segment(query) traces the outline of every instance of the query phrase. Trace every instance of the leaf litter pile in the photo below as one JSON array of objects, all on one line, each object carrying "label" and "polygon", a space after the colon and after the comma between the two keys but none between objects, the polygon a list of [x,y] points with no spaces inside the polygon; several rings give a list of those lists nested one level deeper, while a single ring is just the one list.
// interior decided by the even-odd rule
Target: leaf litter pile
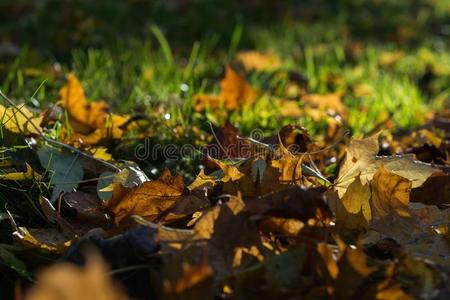
[{"label": "leaf litter pile", "polygon": [[280,63],[274,55],[246,51],[237,56],[240,66],[226,65],[218,92],[203,92],[192,96],[192,111],[213,116],[222,126],[192,127],[187,134],[194,145],[201,146],[195,161],[203,166],[193,181],[165,169],[151,181],[137,163],[118,156],[114,148],[128,140],[143,140],[150,134],[148,118],[114,114],[105,101],[88,101],[81,83],[73,73],[68,74],[55,105],[42,112],[33,111],[22,105],[15,104],[5,95],[2,110],[2,195],[8,199],[1,216],[2,222],[10,222],[11,244],[0,244],[0,257],[3,280],[14,278],[18,299],[371,299],[448,299],[450,267],[450,110],[428,115],[423,125],[408,132],[394,132],[385,124],[364,138],[351,138],[346,129],[349,112],[341,100],[342,94],[310,94],[305,91],[301,79],[288,88],[301,90],[297,99],[272,97],[281,118],[310,116],[318,122],[326,120],[326,127],[320,136],[310,136],[307,129],[297,125],[280,126],[279,131],[265,138],[241,136],[236,124],[229,123],[229,114],[256,104],[262,93],[245,81],[245,72],[277,70]]}]

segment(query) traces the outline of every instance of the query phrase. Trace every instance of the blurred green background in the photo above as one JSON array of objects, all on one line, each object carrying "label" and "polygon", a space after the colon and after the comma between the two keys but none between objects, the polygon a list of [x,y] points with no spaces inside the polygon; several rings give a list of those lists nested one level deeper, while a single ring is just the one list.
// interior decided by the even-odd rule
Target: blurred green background
[{"label": "blurred green background", "polygon": [[[450,93],[450,0],[352,0],[330,1],[321,0],[293,1],[248,0],[234,1],[204,0],[128,1],[84,0],[63,1],[49,0],[1,0],[0,5],[0,87],[18,102],[24,102],[39,109],[56,101],[58,90],[65,81],[64,74],[73,70],[82,82],[89,99],[104,99],[119,113],[150,113],[161,103],[172,116],[170,120],[155,120],[155,127],[167,122],[169,127],[203,123],[205,119],[219,124],[212,114],[195,115],[192,110],[192,96],[200,92],[217,93],[223,65],[231,61],[239,50],[253,49],[261,52],[270,51],[282,59],[282,70],[303,75],[308,79],[307,93],[324,93],[343,92],[343,101],[350,109],[349,127],[354,133],[367,134],[381,121],[380,116],[391,115],[398,129],[414,127],[423,122],[427,112],[440,109],[447,104]],[[272,132],[285,123],[300,123],[320,132],[322,127],[308,120],[277,119],[277,109],[270,106],[270,101],[262,99],[255,107],[236,114],[230,118],[246,132],[257,126]],[[250,83],[257,88],[276,96],[285,96],[280,93],[287,83],[286,77],[255,73],[247,75]],[[355,93],[354,89],[362,86],[366,93]]]}]

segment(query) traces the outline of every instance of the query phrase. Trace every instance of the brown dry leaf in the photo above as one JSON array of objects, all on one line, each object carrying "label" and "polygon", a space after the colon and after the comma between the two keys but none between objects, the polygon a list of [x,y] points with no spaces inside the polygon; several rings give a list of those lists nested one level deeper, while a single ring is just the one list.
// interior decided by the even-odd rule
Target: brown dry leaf
[{"label": "brown dry leaf", "polygon": [[258,223],[258,227],[264,232],[271,232],[277,235],[281,235],[286,237],[293,238],[297,237],[300,232],[305,225],[302,221],[296,219],[290,218],[266,217]]},{"label": "brown dry leaf", "polygon": [[244,211],[245,205],[240,195],[231,197],[225,204],[217,206],[206,212],[202,215],[194,227],[194,231],[199,238],[204,238],[209,239],[208,244],[208,259],[217,276],[227,276],[237,270],[242,270],[253,264],[263,260],[263,249],[256,224],[249,219],[249,214]]},{"label": "brown dry leaf", "polygon": [[209,189],[213,187],[216,183],[217,179],[213,176],[207,175],[205,174],[203,168],[199,173],[195,179],[187,188],[191,191],[201,189]]},{"label": "brown dry leaf", "polygon": [[295,183],[299,181],[302,177],[302,171],[301,164],[303,159],[303,155],[294,155],[285,147],[280,140],[278,149],[279,153],[278,159],[271,160],[270,166],[276,169],[279,173],[278,180],[285,183]]},{"label": "brown dry leaf", "polygon": [[450,174],[441,172],[434,174],[427,179],[422,186],[411,190],[411,202],[420,202],[425,204],[444,205],[450,205]]},{"label": "brown dry leaf", "polygon": [[201,263],[198,266],[194,265],[190,265],[186,263],[183,264],[183,273],[181,278],[176,281],[173,285],[168,282],[164,285],[165,293],[169,294],[169,299],[180,299],[180,297],[183,299],[205,299],[205,297],[212,297],[212,280],[213,272],[212,268],[208,265],[206,259],[202,259]]},{"label": "brown dry leaf", "polygon": [[376,155],[378,152],[378,135],[373,135],[372,137],[360,140],[356,139],[352,139],[349,146],[347,148],[347,152],[345,160],[339,171],[339,176],[335,183],[335,188],[340,198],[342,198],[350,184],[359,176],[360,176],[360,180],[363,185],[367,184],[368,180],[365,176],[361,177],[362,172],[375,163]]},{"label": "brown dry leaf", "polygon": [[331,213],[323,198],[325,190],[324,188],[312,188],[306,189],[299,187],[291,187],[255,198],[246,199],[246,210],[252,214],[285,218],[291,218],[306,222],[311,219],[325,219],[331,217]]},{"label": "brown dry leaf", "polygon": [[28,229],[24,227],[18,227],[13,233],[15,238],[20,244],[26,248],[34,249],[38,249],[46,251],[58,253],[62,253],[70,247],[73,242],[70,240],[56,229],[48,228],[50,229]]},{"label": "brown dry leaf", "polygon": [[70,73],[68,76],[68,82],[59,92],[59,97],[61,105],[68,111],[71,126],[75,133],[71,140],[80,141],[85,144],[92,145],[100,142],[103,138],[110,137],[114,139],[122,138],[123,130],[119,127],[126,122],[127,118],[122,116],[109,114],[109,106],[103,101],[91,102],[87,102],[84,92],[80,82],[74,74]]},{"label": "brown dry leaf", "polygon": [[210,299],[214,298],[214,293],[213,278],[214,272],[208,262],[208,250],[204,245],[192,244],[175,250],[173,249],[169,250],[172,255],[165,255],[161,257],[162,263],[159,274],[160,278],[157,286],[154,287],[158,299]]},{"label": "brown dry leaf", "polygon": [[409,155],[402,156],[382,157],[377,157],[379,147],[378,134],[371,137],[359,140],[353,138],[347,149],[347,154],[344,162],[339,171],[339,175],[334,184],[340,198],[342,198],[350,184],[359,176],[362,184],[364,185],[371,181],[373,176],[382,164],[389,171],[408,179],[412,182],[412,188],[420,187],[433,173],[439,172],[439,170],[420,162],[414,161],[413,157]]},{"label": "brown dry leaf", "polygon": [[348,246],[341,240],[337,238],[338,249],[325,243],[319,243],[316,250],[318,255],[321,259],[321,263],[315,265],[317,274],[327,286],[328,294],[335,299],[361,299],[361,287],[367,279],[376,269],[367,265],[367,256],[363,251],[361,245],[353,246]]},{"label": "brown dry leaf", "polygon": [[226,163],[216,159],[208,158],[208,160],[211,164],[215,164],[218,167],[223,171],[223,175],[221,179],[222,182],[225,182],[236,181],[242,178],[242,177],[246,175],[240,171],[238,167],[232,164]]},{"label": "brown dry leaf", "polygon": [[38,274],[36,284],[32,286],[25,296],[25,300],[122,300],[128,299],[118,285],[112,282],[111,278],[108,274],[108,269],[102,261],[99,256],[91,254],[88,258],[86,265],[82,267],[67,263],[59,264],[49,267]]},{"label": "brown dry leaf", "polygon": [[220,82],[221,90],[219,96],[213,95],[198,95],[194,96],[195,106],[195,111],[202,111],[207,108],[216,109],[223,105],[224,108],[228,110],[232,110],[240,108],[244,105],[253,103],[256,99],[258,93],[247,83],[245,79],[238,74],[227,64],[225,67],[225,78]]},{"label": "brown dry leaf", "polygon": [[372,219],[375,221],[379,221],[384,218],[395,214],[401,217],[409,217],[408,209],[409,205],[409,196],[412,184],[409,180],[386,170],[383,164],[375,174],[371,183],[371,189],[372,195],[370,203]]},{"label": "brown dry leaf", "polygon": [[194,229],[195,235],[201,239],[210,239],[214,232],[214,224],[218,217],[221,209],[220,206],[214,206],[208,210],[204,211],[202,215],[194,225]]},{"label": "brown dry leaf", "polygon": [[[419,187],[434,173],[439,171],[421,162],[416,162],[409,156],[377,157],[378,147],[378,134],[361,140],[352,140],[347,150],[347,155],[339,173],[339,176],[335,182],[335,189],[339,197],[334,197],[330,192],[329,204],[336,217],[336,228],[341,235],[354,237],[370,228],[378,228],[377,231],[384,232],[392,226],[391,232],[397,231],[400,237],[407,228],[407,224],[412,222],[408,211],[411,188]],[[393,239],[395,236],[390,235]]]},{"label": "brown dry leaf", "polygon": [[119,183],[114,183],[113,195],[106,205],[106,209],[113,213],[116,224],[118,224],[124,219],[133,215],[141,216],[150,221],[160,220],[163,224],[186,216],[195,212],[208,204],[206,199],[201,199],[189,194],[189,192],[185,186],[181,175],[172,176],[167,168],[162,174],[158,180],[144,182],[142,185],[132,188],[125,188]]},{"label": "brown dry leaf", "polygon": [[13,230],[12,236],[13,235],[16,241],[24,247],[30,249],[38,249],[49,252],[58,253],[62,253],[69,248],[72,244],[72,240],[68,239],[64,234],[53,228],[32,229],[28,229],[25,227],[18,227],[11,213],[7,209],[7,213]]},{"label": "brown dry leaf", "polygon": [[294,186],[300,186],[303,178],[301,164],[303,155],[295,155],[291,153],[280,142],[280,145],[273,154],[266,153],[269,158],[259,157],[247,160],[238,167],[226,167],[219,165],[226,175],[222,180],[224,182],[223,191],[227,193],[235,195],[240,191],[244,198],[261,196],[271,192],[277,191]]},{"label": "brown dry leaf", "polygon": [[344,232],[350,233],[352,236],[356,236],[361,232],[368,230],[368,225],[371,218],[370,200],[371,194],[369,184],[363,185],[359,177],[348,186],[346,192],[340,200],[335,193],[330,191],[328,195],[328,203],[336,218],[336,228],[341,234],[346,235]]},{"label": "brown dry leaf", "polygon": [[372,229],[376,231],[379,239],[388,238],[393,239],[402,245],[408,254],[432,261],[450,270],[450,261],[448,254],[450,251],[450,236],[449,232],[450,216],[450,209],[440,210],[435,206],[427,206],[420,204],[416,204],[408,209],[409,217],[402,217],[394,213],[389,215],[378,221],[373,220],[370,225]]},{"label": "brown dry leaf", "polygon": [[103,127],[106,117],[107,117],[109,108],[107,104],[103,101],[88,103],[85,96],[84,91],[78,79],[73,72],[68,75],[68,82],[59,92],[60,101],[62,106],[68,110],[71,120],[71,125],[76,132],[87,134],[91,132],[94,129]]},{"label": "brown dry leaf", "polygon": [[317,94],[310,94],[304,95],[301,99],[306,105],[311,107],[316,108],[327,111],[329,111],[334,114],[336,113],[340,115],[345,119],[346,119],[348,115],[348,111],[345,105],[341,101],[342,94],[338,93],[334,93],[330,94],[323,95]]},{"label": "brown dry leaf", "polygon": [[339,199],[336,197],[329,197],[330,208],[335,212],[337,230],[343,234],[352,232],[356,235],[368,229],[368,227],[375,228],[382,224],[396,227],[400,230],[401,218],[410,218],[409,207],[409,201],[412,184],[412,180],[401,176],[387,169],[382,163],[371,180],[363,185],[359,175],[355,179],[347,188],[344,195]]},{"label": "brown dry leaf", "polygon": [[68,210],[73,211],[73,216],[72,214],[65,217],[66,221],[81,234],[83,234],[94,228],[102,228],[107,229],[111,223],[101,209],[102,203],[94,194],[90,194],[79,191],[64,194],[62,198],[62,203]]},{"label": "brown dry leaf", "polygon": [[204,155],[215,159],[242,158],[247,158],[251,156],[254,152],[253,145],[248,141],[239,137],[239,133],[236,127],[227,121],[223,126],[213,131],[214,138],[205,148],[203,152]]},{"label": "brown dry leaf", "polygon": [[256,51],[245,51],[237,53],[237,60],[242,63],[247,71],[257,70],[258,71],[272,71],[279,68],[281,65],[281,61],[277,56],[270,52],[265,53],[261,53]]}]

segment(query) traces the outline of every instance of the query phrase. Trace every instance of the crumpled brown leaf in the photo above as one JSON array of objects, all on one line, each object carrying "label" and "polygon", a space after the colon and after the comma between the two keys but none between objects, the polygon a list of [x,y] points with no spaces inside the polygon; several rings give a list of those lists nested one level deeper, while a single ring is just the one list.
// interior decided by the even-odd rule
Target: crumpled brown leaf
[{"label": "crumpled brown leaf", "polygon": [[106,203],[106,209],[114,215],[115,224],[119,224],[124,219],[133,215],[141,216],[150,221],[156,221],[166,223],[182,218],[208,205],[207,200],[190,194],[188,189],[185,186],[181,175],[172,176],[167,168],[162,174],[158,180],[144,182],[142,185],[132,188],[127,188],[119,183],[113,183],[114,188],[112,198]]}]

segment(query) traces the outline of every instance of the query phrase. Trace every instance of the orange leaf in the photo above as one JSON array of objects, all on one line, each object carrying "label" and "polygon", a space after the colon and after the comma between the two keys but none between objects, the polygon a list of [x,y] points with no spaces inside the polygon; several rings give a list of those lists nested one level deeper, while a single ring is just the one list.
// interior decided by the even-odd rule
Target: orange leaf
[{"label": "orange leaf", "polygon": [[329,111],[340,114],[344,119],[348,116],[348,111],[345,105],[341,101],[341,93],[333,93],[331,94],[322,95],[318,94],[308,94],[302,97],[301,99],[306,105],[324,110]]},{"label": "orange leaf", "polygon": [[90,145],[100,142],[103,138],[108,137],[117,139],[122,138],[123,130],[118,127],[126,122],[127,118],[117,115],[110,115],[109,110],[109,106],[103,101],[87,102],[83,89],[77,77],[72,72],[68,76],[68,82],[59,92],[60,103],[68,111],[70,124],[75,133],[72,139]]},{"label": "orange leaf", "polygon": [[72,264],[66,263],[55,265],[46,269],[38,274],[36,285],[30,288],[25,298],[27,300],[48,300],[55,299],[76,300],[80,299],[93,300],[123,300],[128,299],[120,288],[112,282],[111,278],[108,274],[107,268],[99,256],[91,254],[88,258],[86,265],[83,267],[76,266]]},{"label": "orange leaf", "polygon": [[257,92],[249,85],[243,77],[238,74],[227,64],[225,67],[225,78],[220,82],[221,90],[219,96],[211,95],[196,95],[194,98],[196,111],[202,111],[209,107],[210,108],[218,108],[223,104],[224,107],[229,110],[237,109],[246,104],[250,104],[254,102],[257,96]]},{"label": "orange leaf", "polygon": [[262,53],[255,51],[244,51],[246,52],[241,52],[237,54],[237,60],[241,62],[244,66],[246,70],[270,71],[274,70],[280,67],[281,63],[280,59],[272,53],[268,52],[269,53]]}]

